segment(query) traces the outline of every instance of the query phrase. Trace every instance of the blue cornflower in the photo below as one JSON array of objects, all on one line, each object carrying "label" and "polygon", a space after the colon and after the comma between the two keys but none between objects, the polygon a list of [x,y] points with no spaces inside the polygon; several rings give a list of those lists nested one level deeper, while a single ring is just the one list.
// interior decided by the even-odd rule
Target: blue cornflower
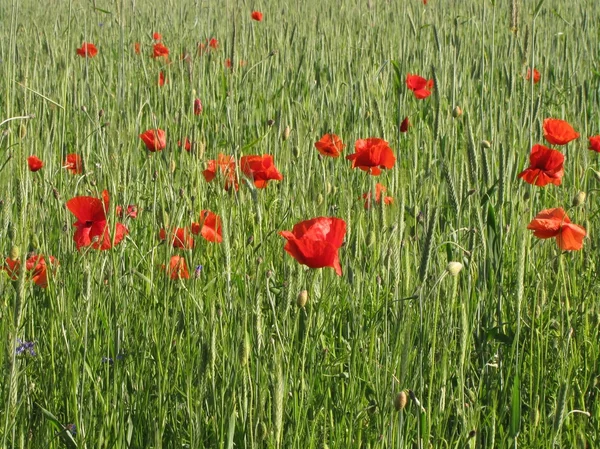
[{"label": "blue cornflower", "polygon": [[194,276],[196,279],[199,278],[203,269],[203,266],[201,265],[197,265],[194,272]]},{"label": "blue cornflower", "polygon": [[35,342],[31,341],[32,342],[23,341],[20,339],[16,339],[19,343],[15,351],[16,355],[24,355],[28,353],[28,354],[32,356],[36,356],[36,353],[34,349]]}]

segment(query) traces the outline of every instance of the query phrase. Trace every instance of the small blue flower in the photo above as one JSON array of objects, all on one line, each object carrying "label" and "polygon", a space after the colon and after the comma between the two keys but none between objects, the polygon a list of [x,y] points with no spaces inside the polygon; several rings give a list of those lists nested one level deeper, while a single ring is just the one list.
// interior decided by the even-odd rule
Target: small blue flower
[{"label": "small blue flower", "polygon": [[197,265],[195,269],[194,276],[196,279],[199,278],[203,269],[203,266],[201,265]]},{"label": "small blue flower", "polygon": [[70,432],[72,436],[76,436],[77,434],[77,430],[76,425],[71,423],[72,424],[67,424],[65,427],[66,431]]},{"label": "small blue flower", "polygon": [[36,353],[34,349],[35,342],[31,341],[32,342],[23,341],[20,339],[16,339],[19,343],[15,351],[16,355],[24,355],[28,354],[32,356],[36,356]]},{"label": "small blue flower", "polygon": [[102,357],[101,362],[102,363],[108,363],[109,365],[113,365],[114,361],[113,358],[109,357]]}]

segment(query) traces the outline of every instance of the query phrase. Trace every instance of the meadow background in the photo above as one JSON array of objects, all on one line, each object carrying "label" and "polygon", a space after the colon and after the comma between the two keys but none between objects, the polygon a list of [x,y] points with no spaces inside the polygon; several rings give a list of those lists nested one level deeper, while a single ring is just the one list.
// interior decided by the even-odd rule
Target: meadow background
[{"label": "meadow background", "polygon": [[[483,1],[405,1],[189,2],[11,0],[0,2],[0,120],[25,116],[0,125],[0,247],[4,258],[18,247],[23,260],[29,252],[55,256],[61,265],[46,289],[0,273],[0,448],[198,448],[202,447],[395,448],[598,447],[600,434],[598,264],[598,154],[587,150],[587,137],[600,134],[598,9],[593,1],[514,2]],[[64,203],[77,195],[99,196],[104,188],[111,192],[111,205],[138,205],[138,218],[123,220],[131,233],[109,252],[74,248],[74,221]],[[343,218],[349,227],[340,254],[343,277],[328,269],[307,269],[285,253],[279,232],[317,215]],[[534,143],[542,142],[542,121],[550,116],[567,120],[582,136],[566,147],[565,175],[561,186],[534,187],[517,178]],[[242,184],[238,192],[225,192],[218,182],[207,183],[201,173],[220,152],[233,155],[271,154],[284,179],[258,191]],[[395,167],[375,179],[343,159],[321,158],[313,145],[325,132],[340,135],[350,155],[357,139],[377,136],[388,141],[397,158]],[[561,253],[553,240],[538,241],[525,227],[540,210],[560,206],[589,233],[582,251]],[[176,250],[158,239],[160,227],[190,225],[205,208],[223,218],[223,241],[220,245],[197,238],[194,250]],[[174,254],[184,255],[191,270],[202,264],[200,276],[173,282],[160,268]],[[408,72],[435,79],[434,95],[418,101],[404,83]],[[377,181],[385,185],[395,204],[364,209],[363,196]],[[167,131],[167,149],[150,154],[137,135],[154,127]],[[84,174],[73,175],[62,167],[69,152],[83,156]],[[154,31],[171,51],[169,61],[151,58]],[[75,51],[86,40],[100,50],[95,58],[80,58]],[[25,159],[33,153],[45,162],[42,171],[31,173]],[[197,44],[215,37],[218,49],[198,55]],[[35,355],[16,352],[20,340],[34,343]],[[542,73],[538,85],[524,79],[529,66]],[[587,193],[586,203],[574,208],[571,200],[580,190]],[[412,392],[404,409],[396,410],[398,394]],[[195,144],[189,153],[176,146],[187,135]],[[299,292],[307,289],[308,301],[303,309],[295,304]],[[449,261],[464,264],[456,277],[447,271]],[[203,114],[193,115],[194,98],[202,99]],[[398,128],[407,115],[412,125],[406,134]],[[251,21],[252,10],[263,11],[263,22]],[[168,80],[162,88],[156,85],[160,69]]]}]

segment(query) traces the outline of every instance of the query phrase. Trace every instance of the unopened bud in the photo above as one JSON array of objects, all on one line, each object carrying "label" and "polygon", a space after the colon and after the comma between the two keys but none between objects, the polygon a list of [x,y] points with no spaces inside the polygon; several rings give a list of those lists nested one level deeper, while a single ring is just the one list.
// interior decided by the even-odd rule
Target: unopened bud
[{"label": "unopened bud", "polygon": [[453,110],[452,111],[452,116],[455,118],[457,118],[461,116],[463,112],[461,108],[459,106],[455,106]]},{"label": "unopened bud", "polygon": [[296,303],[299,308],[304,308],[307,303],[308,299],[308,294],[307,290],[304,290],[300,291],[297,297]]},{"label": "unopened bud", "polygon": [[19,130],[19,134],[21,139],[23,139],[26,137],[27,133],[27,128],[25,124],[23,123],[21,123]]},{"label": "unopened bud", "polygon": [[394,408],[398,411],[400,411],[404,409],[407,403],[408,398],[406,393],[404,391],[400,391],[397,395],[394,400]]},{"label": "unopened bud", "polygon": [[586,199],[586,192],[581,191],[577,193],[573,199],[572,204],[573,207],[577,207],[584,204]]},{"label": "unopened bud", "polygon": [[283,141],[287,141],[290,135],[291,130],[289,126],[288,127],[287,125],[282,134],[282,137]]},{"label": "unopened bud", "polygon": [[17,245],[11,247],[9,258],[12,260],[16,260],[19,258],[20,254],[20,249]]},{"label": "unopened bud", "polygon": [[98,113],[98,117],[101,118],[104,116],[104,110],[102,109],[100,109]]},{"label": "unopened bud", "polygon": [[482,140],[480,144],[480,145],[482,149],[490,149],[491,147],[491,142],[490,142],[486,140]]}]

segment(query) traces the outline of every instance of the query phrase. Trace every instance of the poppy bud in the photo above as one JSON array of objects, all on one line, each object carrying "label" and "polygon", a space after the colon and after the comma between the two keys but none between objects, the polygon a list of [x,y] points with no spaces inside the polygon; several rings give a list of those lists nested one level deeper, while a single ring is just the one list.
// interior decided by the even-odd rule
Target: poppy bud
[{"label": "poppy bud", "polygon": [[449,262],[446,268],[446,271],[451,275],[455,277],[459,274],[463,267],[463,264],[459,262],[451,261],[453,262]]},{"label": "poppy bud", "polygon": [[586,192],[581,191],[577,193],[577,195],[573,198],[572,205],[573,207],[577,207],[585,203],[586,197]]},{"label": "poppy bud", "polygon": [[272,127],[274,125],[275,121],[276,120],[270,119],[267,121],[267,125],[270,127]]},{"label": "poppy bud", "polygon": [[405,407],[407,403],[408,397],[407,399],[407,395],[404,391],[400,391],[397,395],[394,400],[394,406],[397,411],[403,410]]},{"label": "poppy bud", "polygon": [[323,195],[320,192],[317,197],[317,205],[321,205],[323,203],[324,199]]},{"label": "poppy bud", "polygon": [[35,249],[39,248],[40,246],[38,235],[34,233],[34,234],[31,235],[31,246]]},{"label": "poppy bud", "polygon": [[206,145],[204,145],[206,144],[202,141],[196,143],[196,149],[198,159],[203,157]]},{"label": "poppy bud", "polygon": [[98,113],[98,115],[99,119],[103,117],[104,115],[104,110],[102,109],[100,109]]},{"label": "poppy bud", "polygon": [[291,130],[289,126],[288,127],[287,125],[282,134],[282,137],[283,141],[287,141],[290,135]]},{"label": "poppy bud", "polygon": [[24,139],[26,136],[27,132],[27,128],[25,124],[23,123],[21,123],[19,130],[20,139]]},{"label": "poppy bud", "polygon": [[491,144],[490,142],[486,140],[482,140],[480,144],[480,145],[482,149],[487,149],[491,148]]},{"label": "poppy bud", "polygon": [[463,112],[461,108],[459,106],[455,106],[453,110],[452,111],[452,116],[455,118],[457,118],[461,116]]},{"label": "poppy bud", "polygon": [[308,294],[307,290],[303,290],[301,291],[300,291],[297,297],[296,303],[299,308],[304,308],[308,300]]},{"label": "poppy bud", "polygon": [[251,350],[250,344],[249,337],[247,333],[245,333],[244,337],[240,345],[239,352],[239,358],[240,366],[243,366],[242,367],[247,365]]},{"label": "poppy bud", "polygon": [[12,245],[10,252],[10,256],[9,254],[10,259],[15,260],[19,258],[20,254],[20,249],[18,246],[14,245],[13,247]]},{"label": "poppy bud", "polygon": [[171,160],[170,165],[170,169],[171,173],[174,173],[176,169],[176,164],[175,160]]}]

